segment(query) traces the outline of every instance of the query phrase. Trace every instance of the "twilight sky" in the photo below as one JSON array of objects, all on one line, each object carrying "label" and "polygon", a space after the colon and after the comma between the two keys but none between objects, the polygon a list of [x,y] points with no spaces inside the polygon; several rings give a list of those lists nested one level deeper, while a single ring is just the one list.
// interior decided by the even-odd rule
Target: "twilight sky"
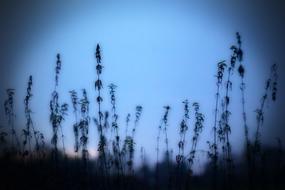
[{"label": "twilight sky", "polygon": [[[59,87],[61,101],[70,103],[69,90],[86,88],[91,102],[91,117],[96,113],[94,84],[95,78],[95,62],[94,55],[96,44],[101,43],[103,57],[104,109],[109,111],[111,107],[108,94],[107,85],[112,82],[118,86],[117,99],[120,127],[123,135],[125,130],[124,120],[128,113],[134,114],[135,106],[140,103],[144,108],[142,118],[137,133],[137,153],[141,145],[145,147],[149,160],[154,161],[155,144],[158,126],[163,113],[163,105],[171,105],[169,132],[170,136],[170,144],[176,155],[179,123],[182,118],[183,107],[182,101],[187,98],[192,102],[197,100],[201,105],[201,111],[206,115],[205,128],[200,139],[199,150],[207,150],[206,140],[211,140],[214,112],[216,63],[222,60],[229,60],[231,44],[235,43],[235,32],[241,32],[245,55],[246,79],[246,106],[251,136],[255,130],[255,117],[254,110],[259,106],[259,102],[264,90],[264,81],[268,78],[270,65],[275,62],[279,65],[278,103],[269,103],[266,107],[265,124],[261,131],[265,144],[274,144],[277,135],[285,141],[284,113],[285,97],[284,83],[285,59],[284,55],[285,29],[284,21],[285,15],[285,2],[274,0],[269,2],[264,0],[254,2],[243,1],[165,1],[161,0],[147,1],[81,1],[27,1],[1,0],[0,7],[0,98],[2,103],[6,97],[5,88],[16,88],[16,102],[17,128],[24,127],[23,101],[28,77],[32,73],[34,81],[32,105],[35,125],[43,131],[49,141],[52,130],[49,120],[49,101],[54,83],[55,54],[61,52],[63,65]],[[241,110],[239,84],[237,74],[234,78],[231,109],[233,113],[231,117],[232,129],[231,139],[235,154],[239,154],[243,147],[243,129],[241,123]],[[73,151],[73,134],[72,130],[73,114],[69,110],[69,115],[63,126],[68,150]],[[93,122],[90,127],[90,151],[93,155],[99,137]],[[4,110],[0,108],[0,125],[5,126]],[[189,145],[192,132],[192,127],[187,136]],[[200,155],[201,160],[205,160],[206,153]]]}]

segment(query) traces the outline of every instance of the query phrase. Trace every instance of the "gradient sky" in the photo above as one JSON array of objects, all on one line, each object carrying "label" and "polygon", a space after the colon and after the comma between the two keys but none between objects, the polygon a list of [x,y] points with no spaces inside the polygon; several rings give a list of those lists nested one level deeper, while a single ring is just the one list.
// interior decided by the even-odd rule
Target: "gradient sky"
[{"label": "gradient sky", "polygon": [[[101,44],[103,57],[104,109],[110,110],[111,106],[106,85],[112,82],[118,86],[117,99],[120,127],[123,135],[125,127],[124,123],[127,113],[134,114],[135,106],[140,103],[144,108],[142,118],[137,133],[137,149],[144,145],[149,160],[154,161],[155,144],[158,126],[163,113],[163,105],[171,105],[169,133],[170,137],[170,144],[176,155],[179,123],[182,118],[183,107],[182,101],[187,98],[192,102],[197,100],[201,105],[201,110],[206,116],[205,126],[198,149],[207,150],[206,140],[211,140],[213,120],[216,62],[223,60],[229,60],[231,44],[235,43],[235,32],[239,31],[242,35],[246,72],[246,105],[251,135],[255,129],[255,111],[263,94],[264,82],[268,78],[270,65],[275,62],[279,64],[279,91],[277,104],[266,104],[265,124],[262,130],[265,144],[274,144],[277,136],[285,140],[284,119],[285,91],[283,87],[285,79],[283,74],[285,70],[284,57],[285,28],[284,24],[285,6],[281,1],[260,1],[256,2],[240,1],[165,1],[161,0],[149,1],[85,1],[81,3],[77,1],[6,1],[0,2],[0,85],[0,101],[6,99],[5,88],[16,88],[16,101],[17,127],[24,127],[23,100],[28,77],[31,73],[34,78],[34,96],[32,100],[33,116],[36,126],[42,130],[49,142],[52,130],[49,120],[49,101],[54,83],[55,54],[61,52],[63,65],[60,80],[59,89],[61,102],[70,102],[68,91],[74,89],[78,91],[85,87],[91,100],[91,117],[95,116],[97,108],[94,100],[96,95],[94,90],[95,72],[94,52],[97,43]],[[234,113],[231,118],[232,128],[231,140],[235,154],[239,154],[243,147],[243,129],[241,125],[241,112],[239,84],[239,78],[234,75],[233,100],[230,108]],[[63,125],[68,151],[73,149],[72,114],[70,110],[69,115]],[[90,127],[90,140],[89,147],[94,150],[97,144],[98,134],[93,122]],[[1,108],[1,125],[5,126],[4,112]],[[199,154],[202,161],[206,159],[206,153]],[[188,132],[188,146],[192,134]]]}]

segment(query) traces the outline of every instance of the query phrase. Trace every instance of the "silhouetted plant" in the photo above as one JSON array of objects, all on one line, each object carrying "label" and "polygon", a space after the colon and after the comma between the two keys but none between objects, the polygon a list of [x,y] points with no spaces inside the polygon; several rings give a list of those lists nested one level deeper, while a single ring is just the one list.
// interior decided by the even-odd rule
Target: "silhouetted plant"
[{"label": "silhouetted plant", "polygon": [[165,154],[165,158],[167,166],[167,174],[168,172],[167,181],[168,179],[167,187],[168,189],[171,188],[172,184],[172,178],[173,176],[169,173],[171,173],[170,168],[170,156],[171,156],[169,151],[169,147],[168,130],[168,119],[170,108],[170,106],[168,105],[166,106],[164,106],[165,111],[162,120],[162,128],[164,135],[165,149],[166,147]]},{"label": "silhouetted plant", "polygon": [[260,129],[263,125],[264,121],[264,108],[267,101],[269,101],[270,97],[269,95],[271,89],[271,97],[274,102],[276,100],[276,96],[277,86],[276,88],[277,82],[277,65],[273,64],[271,67],[270,75],[268,79],[267,79],[265,83],[264,94],[261,98],[260,102],[260,106],[259,108],[255,110],[256,114],[256,121],[257,125],[255,133],[253,146],[251,156],[252,156],[251,167],[251,175],[256,179],[258,173],[256,171],[257,167],[256,167],[258,157],[261,162],[261,176],[264,177],[264,169],[265,155],[261,150],[261,136]]},{"label": "silhouetted plant", "polygon": [[[242,96],[242,115],[244,128],[246,144],[246,151],[248,155],[247,156],[249,160],[250,148],[250,142],[248,134],[248,129],[246,113],[245,108],[245,90],[246,86],[244,82],[245,70],[245,69],[242,63],[242,58],[243,60],[242,53],[240,57],[239,55],[239,60],[238,58],[240,64],[238,70],[240,78],[241,76],[241,81],[240,88]],[[241,47],[241,37],[239,33],[237,33],[238,50],[242,52]]]},{"label": "silhouetted plant", "polygon": [[77,154],[78,153],[79,147],[79,131],[78,114],[78,102],[79,104],[78,99],[77,92],[74,90],[73,90],[69,92],[71,97],[72,107],[73,105],[73,111],[75,118],[75,123],[73,125],[73,129],[75,140],[74,150]]},{"label": "silhouetted plant", "polygon": [[129,144],[127,144],[129,140],[128,141],[129,136],[128,133],[128,129],[130,121],[131,115],[132,114],[128,113],[125,120],[126,127],[125,131],[125,135],[122,148],[121,152],[122,160],[122,164],[123,170],[127,164],[127,159],[128,159],[127,157],[128,149],[127,145]]},{"label": "silhouetted plant", "polygon": [[99,133],[99,139],[98,148],[100,163],[100,167],[102,168],[103,174],[104,175],[108,174],[107,173],[107,170],[106,153],[107,140],[104,134],[103,127],[102,123],[104,115],[101,109],[101,104],[103,100],[102,96],[101,95],[101,90],[103,87],[102,81],[101,81],[100,77],[102,73],[103,67],[101,64],[101,58],[102,60],[101,53],[101,49],[99,44],[98,43],[96,47],[96,51],[95,55],[97,64],[96,67],[97,80],[95,82],[95,90],[99,91],[96,99],[98,106],[98,114],[97,118],[94,119],[96,125]]},{"label": "silhouetted plant", "polygon": [[57,91],[58,83],[59,76],[61,68],[61,63],[60,54],[57,54],[57,58],[55,72],[56,72],[55,79],[55,84],[54,89],[50,102],[50,121],[52,125],[53,132],[53,136],[52,137],[51,142],[54,147],[55,158],[57,161],[58,141],[58,130],[60,130],[61,134],[63,151],[65,155],[65,150],[64,137],[62,127],[62,123],[64,120],[64,118],[67,113],[68,109],[68,105],[65,103],[61,105],[60,106],[59,99],[59,95]]},{"label": "silhouetted plant", "polygon": [[[63,171],[50,172],[49,166],[51,162],[47,159],[42,159],[38,156],[28,164],[23,164],[19,156],[11,154],[0,154],[0,160],[5,161],[1,168],[4,175],[12,174],[16,171],[22,172],[16,176],[29,174],[29,170],[35,167],[40,173],[31,172],[35,179],[31,180],[24,179],[24,183],[18,183],[27,187],[27,182],[38,183],[37,173],[45,176],[51,176],[57,182],[55,186],[76,188],[69,180],[77,180],[84,181],[83,189],[95,188],[102,189],[121,189],[121,184],[123,189],[153,189],[153,180],[151,176],[156,175],[155,189],[189,189],[189,185],[194,189],[199,188],[199,184],[208,176],[207,169],[204,175],[193,176],[193,167],[198,153],[197,147],[204,125],[204,116],[200,111],[199,103],[193,103],[194,113],[194,132],[189,154],[185,156],[186,135],[188,131],[190,117],[189,104],[187,100],[183,101],[184,113],[179,129],[178,154],[176,158],[177,165],[182,172],[174,173],[173,150],[169,146],[168,131],[170,106],[164,106],[163,116],[160,122],[156,143],[156,169],[148,170],[145,150],[142,146],[140,153],[142,165],[143,179],[140,172],[135,173],[134,166],[134,157],[136,150],[136,133],[143,109],[139,104],[135,109],[135,116],[132,120],[132,128],[128,130],[131,114],[126,115],[126,124],[125,139],[121,150],[121,139],[119,135],[119,126],[116,99],[116,87],[113,83],[109,87],[112,107],[111,112],[102,112],[102,91],[103,85],[101,79],[102,70],[100,45],[96,46],[96,67],[97,79],[95,83],[95,89],[98,93],[96,99],[98,106],[98,114],[94,120],[97,126],[99,137],[98,149],[99,155],[98,160],[90,161],[88,149],[90,116],[89,118],[89,102],[86,90],[82,90],[82,95],[81,99],[73,89],[70,93],[75,121],[73,128],[75,140],[74,152],[82,151],[82,158],[85,171],[91,171],[86,175],[82,175],[81,171],[74,167],[74,160],[68,157],[63,161],[57,160],[58,150],[58,133],[61,134],[63,153],[65,154],[64,138],[62,124],[68,109],[67,104],[60,104],[58,88],[61,65],[60,55],[58,53],[55,71],[55,83],[50,102],[50,121],[52,125],[53,133],[51,142],[55,153],[55,163],[59,166],[64,163]],[[226,175],[224,179],[225,184],[224,188],[229,189],[240,181],[233,183],[233,160],[229,138],[231,131],[230,120],[230,93],[232,85],[232,75],[234,74],[235,64],[239,63],[238,71],[241,81],[241,85],[243,125],[246,138],[247,150],[251,142],[249,142],[247,121],[245,109],[245,85],[244,81],[245,71],[243,64],[243,52],[241,48],[241,35],[236,32],[237,45],[231,47],[232,52],[230,64],[228,68],[224,61],[218,62],[216,80],[216,103],[214,112],[215,116],[213,128],[214,134],[213,142],[207,142],[209,146],[208,155],[211,159],[214,170],[214,189],[217,189],[218,163],[218,143],[222,143],[223,158],[221,162]],[[263,180],[259,185],[265,188],[268,179],[280,183],[283,176],[282,156],[283,152],[280,139],[277,140],[277,149],[272,149],[277,155],[272,159],[276,159],[276,170],[268,170],[267,165],[270,154],[261,150],[260,129],[263,125],[265,105],[267,101],[275,101],[277,96],[277,65],[272,65],[270,76],[266,82],[265,93],[261,99],[260,107],[256,112],[257,127],[252,152],[246,153],[254,155],[252,161],[254,166],[256,157],[259,156],[261,164],[259,172],[254,174]],[[24,156],[32,153],[33,136],[35,140],[36,148],[39,156],[41,150],[44,157],[49,148],[45,148],[44,134],[34,128],[32,117],[32,110],[30,104],[32,96],[32,89],[33,81],[31,75],[28,82],[27,93],[25,97],[25,113],[26,123],[23,133],[25,138],[23,144]],[[15,116],[14,109],[14,89],[7,89],[8,98],[4,104],[5,111],[11,131],[13,149],[16,148],[20,150],[21,145],[17,137],[14,125]],[[162,135],[164,140],[166,150],[163,162],[159,163],[160,140]],[[227,68],[228,76],[225,87],[225,97],[221,102],[220,95],[224,78],[224,72]],[[6,141],[7,133],[0,128],[0,151]],[[117,171],[119,178],[113,175],[112,166]],[[158,176],[158,169],[161,169],[161,182]],[[237,173],[240,177],[243,181],[243,173]],[[0,184],[0,189],[5,182],[5,178]],[[276,174],[276,180],[274,175],[267,178],[271,173]],[[8,164],[17,164],[13,168]],[[189,167],[190,173],[184,172]],[[184,163],[187,157],[188,166]],[[236,171],[244,172],[242,168]],[[167,180],[167,186],[162,180]],[[222,116],[218,122],[218,115]],[[124,168],[127,172],[124,176]],[[177,180],[173,185],[173,179]],[[208,187],[206,183],[202,187]],[[94,165],[98,163],[99,167]]]},{"label": "silhouetted plant", "polygon": [[142,108],[143,109],[141,105],[137,105],[135,109],[136,110],[135,115],[134,128],[133,126],[132,133],[132,137],[133,139],[138,125],[138,123],[141,117],[142,112]]},{"label": "silhouetted plant", "polygon": [[177,167],[178,171],[176,175],[176,186],[179,187],[180,190],[184,184],[184,179],[183,174],[184,174],[182,170],[185,165],[185,157],[184,153],[186,141],[185,140],[186,134],[188,130],[188,121],[190,117],[189,114],[189,103],[187,99],[182,102],[184,106],[184,112],[182,121],[180,123],[179,130],[179,134],[180,138],[178,144],[178,155],[176,155],[176,159]]},{"label": "silhouetted plant", "polygon": [[[168,124],[168,119],[170,108],[171,107],[167,105],[167,106],[162,107],[164,108],[164,112],[162,118],[158,127],[158,132],[156,150],[157,155],[156,166],[156,184],[158,187],[159,175],[159,155],[160,147],[159,149],[160,143],[161,134],[163,131],[164,137],[164,141],[166,150],[165,151],[166,160],[167,164],[167,172],[171,171],[170,170],[170,159],[169,146],[167,130]],[[168,184],[169,186],[170,180],[170,174],[168,177],[169,182]]]},{"label": "silhouetted plant", "polygon": [[[241,78],[241,82],[240,87],[242,98],[242,114],[244,129],[246,145],[247,158],[248,164],[250,161],[250,142],[248,134],[248,129],[246,113],[245,108],[245,90],[246,86],[244,80],[245,73],[245,69],[242,63],[243,57],[243,53],[240,53],[238,57],[238,60],[240,64],[238,70],[239,75]],[[236,33],[237,42],[238,46],[238,52],[242,52],[241,47],[241,37],[239,33]]]},{"label": "silhouetted plant", "polygon": [[[34,127],[33,121],[31,115],[32,111],[30,107],[30,102],[33,95],[32,94],[32,89],[33,81],[32,76],[29,76],[28,84],[27,89],[26,88],[27,93],[24,100],[25,110],[26,123],[26,127],[27,128],[23,129],[24,141],[23,140],[24,149],[24,155],[29,155],[31,152],[32,151],[31,146],[32,134],[33,134],[35,141],[35,145],[37,153],[39,150],[39,140],[37,134],[40,131],[36,131]],[[28,148],[26,148],[27,142],[28,144]]]},{"label": "silhouetted plant", "polygon": [[[156,167],[158,167],[159,159],[159,155],[160,147],[159,149],[160,143],[161,133],[162,129],[163,121],[162,119],[161,122],[158,127],[158,134],[156,140]],[[158,168],[157,169],[158,171]]]},{"label": "silhouetted plant", "polygon": [[213,189],[217,189],[217,181],[218,157],[218,150],[217,137],[217,133],[219,134],[223,132],[220,127],[218,131],[217,130],[217,122],[219,111],[218,107],[220,99],[220,91],[224,76],[224,73],[225,69],[227,66],[225,62],[226,61],[220,61],[217,65],[217,72],[216,76],[215,76],[217,80],[216,83],[216,88],[217,86],[215,97],[215,107],[214,114],[213,137],[213,143],[207,142],[209,146],[209,148],[208,155],[211,160],[213,167]]},{"label": "silhouetted plant", "polygon": [[225,117],[225,101],[222,100],[221,103],[221,111],[220,118],[218,122],[218,126],[217,135],[220,145],[221,143],[222,155],[222,160],[225,161],[226,159],[226,140],[224,126],[224,122],[226,118]]},{"label": "silhouetted plant", "polygon": [[141,116],[143,107],[139,105],[134,109],[136,110],[135,115],[134,125],[132,129],[132,133],[131,136],[127,136],[125,140],[125,144],[127,145],[128,157],[129,155],[127,163],[129,172],[131,174],[133,174],[133,164],[134,154],[135,148],[134,150],[135,143],[134,139],[135,137],[135,133]]},{"label": "silhouetted plant", "polygon": [[256,157],[260,152],[260,148],[261,144],[260,138],[261,134],[260,133],[260,129],[262,126],[264,122],[264,107],[269,95],[268,95],[270,92],[270,88],[272,91],[272,100],[274,101],[276,100],[277,84],[277,77],[278,79],[277,70],[277,65],[275,64],[274,63],[271,67],[270,77],[267,80],[265,86],[265,90],[264,94],[261,99],[259,108],[255,110],[256,114],[257,127],[256,128],[254,144],[254,155],[252,156]]},{"label": "silhouetted plant", "polygon": [[20,142],[16,132],[14,124],[16,115],[15,116],[14,109],[14,100],[15,90],[13,89],[7,89],[6,92],[8,97],[6,101],[5,99],[4,106],[6,116],[8,119],[8,124],[11,130],[11,137],[12,149],[13,151],[16,147],[16,151],[20,151]]},{"label": "silhouetted plant", "polygon": [[128,113],[125,119],[125,139],[128,135],[129,131],[129,124],[131,119],[131,115],[132,114]]},{"label": "silhouetted plant", "polygon": [[131,116],[130,112],[129,114],[128,112],[126,119],[126,127],[125,136],[127,136],[128,132],[128,128]]},{"label": "silhouetted plant", "polygon": [[129,174],[132,174],[133,170],[133,162],[134,146],[134,142],[131,136],[127,136],[124,141],[124,145],[126,149],[126,156],[129,156],[125,159],[127,159],[127,165]]},{"label": "silhouetted plant", "polygon": [[[26,128],[24,129],[23,130],[24,141],[23,142],[24,155],[28,155],[31,151],[31,139],[32,137],[30,129],[32,124],[31,114],[30,116],[31,111],[29,107],[30,99],[32,96],[31,92],[32,84],[32,78],[30,75],[28,83],[27,92],[24,102],[25,106],[25,110],[26,124]],[[28,148],[26,148],[27,142],[28,144]]]},{"label": "silhouetted plant", "polygon": [[[106,170],[108,171],[108,175],[114,165],[114,159],[112,153],[112,149],[113,131],[111,126],[110,128],[110,124],[109,119],[110,115],[108,111],[105,111],[103,115],[102,127],[103,133],[106,141],[105,144],[105,154],[106,166]],[[108,136],[109,134],[109,138]]]},{"label": "silhouetted plant", "polygon": [[166,157],[168,165],[169,167],[169,143],[167,130],[168,128],[168,116],[170,108],[170,106],[166,106],[164,107],[165,109],[165,114],[163,118],[164,127],[163,129],[165,136],[166,153]]},{"label": "silhouetted plant", "polygon": [[118,115],[116,111],[116,98],[115,93],[117,86],[113,84],[110,84],[109,87],[110,91],[109,91],[111,99],[112,111],[112,127],[115,132],[115,138],[113,142],[114,163],[114,164],[119,175],[121,175],[123,172],[122,162],[121,153],[120,143],[119,128],[117,121],[118,119]]},{"label": "silhouetted plant", "polygon": [[272,92],[271,97],[273,101],[276,101],[277,97],[277,84],[278,76],[277,71],[278,67],[277,64],[274,64],[271,69],[272,69],[272,84],[271,88]]},{"label": "silhouetted plant", "polygon": [[[246,105],[245,98],[245,93],[246,85],[244,81],[245,73],[245,68],[243,64],[242,65],[243,57],[243,53],[240,53],[238,60],[239,62],[238,72],[241,79],[240,87],[241,93],[242,111],[242,116],[244,129],[246,154],[246,159],[248,167],[248,171],[249,185],[252,186],[252,179],[253,175],[251,169],[252,171],[251,160],[251,144],[248,133],[249,133],[249,128],[247,122],[247,116],[245,106]],[[243,52],[241,48],[242,43],[241,41],[241,37],[239,33],[236,33],[237,42],[238,52]]]},{"label": "silhouetted plant", "polygon": [[192,144],[188,160],[189,164],[189,168],[191,173],[191,176],[193,172],[192,169],[192,168],[194,161],[196,153],[198,140],[199,140],[199,137],[203,129],[204,125],[204,116],[200,111],[200,107],[198,103],[196,102],[194,102],[193,105],[195,113],[195,121],[194,128],[193,130],[194,134],[192,138]]},{"label": "silhouetted plant", "polygon": [[80,108],[81,114],[81,118],[79,123],[78,126],[81,133],[80,140],[80,145],[82,148],[82,157],[84,164],[86,170],[87,168],[87,163],[89,155],[87,146],[88,140],[88,135],[90,119],[89,114],[89,101],[87,95],[87,93],[85,89],[83,89],[82,92],[83,96],[81,100],[80,99],[81,110]]},{"label": "silhouetted plant", "polygon": [[229,136],[231,133],[231,128],[229,120],[230,118],[231,112],[229,111],[230,97],[230,92],[232,89],[232,84],[231,77],[234,73],[235,66],[237,61],[242,59],[242,53],[241,49],[240,49],[234,45],[230,48],[232,52],[230,62],[230,64],[228,67],[228,77],[226,82],[225,91],[225,96],[223,100],[222,105],[224,108],[221,117],[220,124],[222,129],[223,130],[219,133],[224,134],[225,146],[222,147],[224,153],[225,153],[224,157],[225,157],[226,164],[227,180],[228,188],[230,188],[231,184],[233,168],[232,148],[231,147]]},{"label": "silhouetted plant", "polygon": [[188,100],[186,100],[182,102],[184,105],[184,115],[182,120],[180,124],[179,135],[180,135],[180,139],[178,143],[178,147],[179,151],[177,156],[176,157],[176,161],[178,165],[182,166],[184,163],[185,158],[184,154],[185,142],[185,137],[188,130],[189,111],[189,104]]},{"label": "silhouetted plant", "polygon": [[155,179],[156,187],[158,190],[159,174],[159,159],[160,145],[160,141],[163,122],[163,118],[161,121],[161,122],[158,127],[158,134],[156,140],[156,168]]}]

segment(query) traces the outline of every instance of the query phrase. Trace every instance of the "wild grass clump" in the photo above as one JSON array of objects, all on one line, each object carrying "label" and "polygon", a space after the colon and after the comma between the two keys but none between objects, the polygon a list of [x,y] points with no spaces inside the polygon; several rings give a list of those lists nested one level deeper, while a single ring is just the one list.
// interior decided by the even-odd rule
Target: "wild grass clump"
[{"label": "wild grass clump", "polygon": [[[188,100],[183,101],[183,115],[179,124],[179,136],[177,149],[176,162],[172,159],[175,151],[170,145],[169,124],[170,106],[163,106],[163,114],[159,123],[155,146],[156,156],[155,167],[151,168],[147,163],[145,147],[140,148],[141,167],[137,170],[135,166],[135,155],[138,151],[137,144],[137,130],[142,117],[143,109],[142,105],[136,105],[132,119],[131,114],[127,114],[125,121],[125,137],[122,141],[120,134],[120,124],[117,106],[117,86],[113,84],[108,85],[109,90],[111,110],[103,110],[102,54],[101,47],[97,43],[95,56],[96,60],[96,78],[95,85],[97,110],[94,119],[99,137],[97,146],[98,157],[91,158],[89,154],[89,143],[92,137],[89,133],[91,125],[90,120],[91,116],[90,109],[91,102],[88,97],[86,89],[82,89],[79,94],[74,90],[69,91],[74,118],[72,128],[74,135],[74,145],[75,159],[65,152],[65,145],[63,129],[63,122],[66,118],[68,107],[66,103],[60,104],[58,89],[62,63],[60,55],[56,55],[55,81],[50,103],[50,121],[52,128],[51,148],[45,145],[44,135],[35,129],[31,105],[33,94],[33,77],[29,77],[24,103],[25,125],[23,131],[23,143],[21,144],[16,132],[15,122],[14,101],[15,89],[6,89],[8,97],[4,104],[5,112],[11,133],[6,133],[1,126],[0,131],[0,147],[1,153],[7,150],[13,154],[0,154],[0,179],[1,177],[0,189],[11,189],[28,188],[33,189],[32,187],[51,189],[122,189],[126,190],[133,189],[141,190],[146,189],[207,189],[212,188],[216,190],[221,186],[225,189],[253,189],[271,187],[274,181],[276,189],[284,187],[282,180],[284,175],[284,168],[283,151],[281,139],[277,139],[277,146],[273,148],[261,147],[261,128],[264,122],[265,105],[269,101],[277,101],[277,64],[272,65],[269,78],[266,82],[264,94],[261,99],[259,107],[256,111],[256,119],[257,125],[252,144],[250,140],[247,122],[245,88],[245,70],[241,38],[240,34],[236,33],[236,44],[231,47],[231,57],[228,66],[224,60],[218,63],[215,79],[216,85],[214,114],[211,138],[208,142],[209,150],[198,150],[198,143],[204,140],[200,136],[205,127],[205,116],[200,110],[200,104],[196,102],[191,105]],[[242,119],[239,127],[243,127],[244,131],[246,148],[246,157],[247,165],[242,158],[241,163],[236,162],[238,167],[233,168],[233,161],[232,146],[230,142],[230,136],[232,127],[230,117],[233,111],[231,104],[232,98],[231,93],[234,81],[234,76],[236,69],[236,64],[239,64],[237,69],[240,79],[240,84],[242,111]],[[210,162],[205,168],[205,172],[199,175],[195,174],[194,167],[199,165],[201,152],[208,152]],[[244,172],[247,166],[249,177],[253,176],[249,184],[245,184]],[[58,140],[62,140],[62,151],[58,150]],[[7,142],[11,144],[11,151],[5,148]],[[193,119],[193,126],[190,137],[188,133]],[[7,176],[14,181],[19,183],[6,182]],[[213,184],[207,181],[213,174]],[[29,155],[32,159],[22,159]],[[11,141],[6,139],[11,134]],[[58,159],[63,155],[65,159]],[[35,149],[37,154],[32,154]],[[162,152],[163,158],[159,159]],[[270,164],[275,166],[270,168]],[[259,184],[257,180],[262,180]],[[219,154],[221,150],[221,159]]]}]

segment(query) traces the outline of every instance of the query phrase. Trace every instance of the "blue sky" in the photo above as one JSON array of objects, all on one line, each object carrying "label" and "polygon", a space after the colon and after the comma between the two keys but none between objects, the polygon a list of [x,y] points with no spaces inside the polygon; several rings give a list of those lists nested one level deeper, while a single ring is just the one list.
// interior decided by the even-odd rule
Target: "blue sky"
[{"label": "blue sky", "polygon": [[[269,73],[269,68],[273,61],[283,61],[284,57],[274,51],[267,51],[279,47],[274,38],[268,35],[272,23],[270,19],[259,22],[263,17],[267,19],[265,4],[258,7],[241,3],[220,3],[185,1],[170,2],[154,1],[121,1],[97,1],[80,3],[73,1],[69,3],[47,3],[37,4],[32,8],[27,5],[21,5],[18,11],[19,16],[12,15],[4,26],[9,26],[13,32],[5,35],[9,37],[18,36],[12,44],[7,43],[6,51],[14,50],[15,56],[10,60],[3,55],[2,60],[8,62],[2,68],[1,101],[5,96],[5,88],[12,87],[16,88],[17,121],[19,128],[23,127],[23,99],[28,78],[31,73],[34,78],[34,96],[32,100],[33,116],[36,126],[42,130],[49,142],[51,134],[51,126],[49,122],[49,101],[54,83],[55,54],[61,53],[63,63],[59,87],[60,101],[70,103],[69,90],[86,88],[91,102],[90,116],[94,117],[97,109],[94,101],[96,96],[94,89],[95,73],[95,62],[94,55],[96,44],[101,43],[103,57],[104,109],[109,110],[111,108],[107,85],[112,82],[118,86],[117,93],[117,102],[119,115],[120,129],[123,135],[125,127],[124,123],[126,115],[130,112],[133,116],[137,103],[143,106],[143,114],[137,131],[136,148],[144,146],[150,162],[154,160],[155,145],[158,126],[163,113],[163,105],[171,105],[169,132],[171,148],[177,153],[178,131],[179,123],[182,118],[183,108],[182,101],[186,98],[192,102],[196,101],[200,103],[202,112],[206,115],[205,126],[199,144],[198,150],[207,150],[206,140],[211,140],[212,134],[214,103],[216,63],[222,60],[229,60],[230,54],[229,48],[235,41],[235,32],[239,31],[242,36],[245,58],[247,87],[246,92],[247,103],[246,108],[249,115],[249,122],[251,133],[255,128],[255,118],[254,111],[259,104],[259,100],[263,92],[264,82]],[[243,129],[241,125],[241,111],[239,85],[239,78],[234,75],[233,97],[232,104],[230,108],[234,113],[231,118],[232,128],[231,140],[233,144],[234,153],[238,154],[243,148]],[[67,149],[72,150],[73,146],[73,134],[72,130],[73,116],[71,110],[63,125]],[[89,147],[94,150],[97,144],[98,136],[94,123],[90,127],[90,140]],[[275,111],[279,109],[276,105],[270,105],[271,113],[267,113],[269,121],[265,123],[265,128],[275,117]],[[203,163],[207,155],[203,153],[199,155]],[[8,23],[20,23],[20,26],[14,28]],[[188,133],[188,146],[192,133],[192,127]],[[267,137],[268,144],[275,133]],[[202,163],[196,167],[203,167]],[[1,124],[5,125],[4,118]]]}]

